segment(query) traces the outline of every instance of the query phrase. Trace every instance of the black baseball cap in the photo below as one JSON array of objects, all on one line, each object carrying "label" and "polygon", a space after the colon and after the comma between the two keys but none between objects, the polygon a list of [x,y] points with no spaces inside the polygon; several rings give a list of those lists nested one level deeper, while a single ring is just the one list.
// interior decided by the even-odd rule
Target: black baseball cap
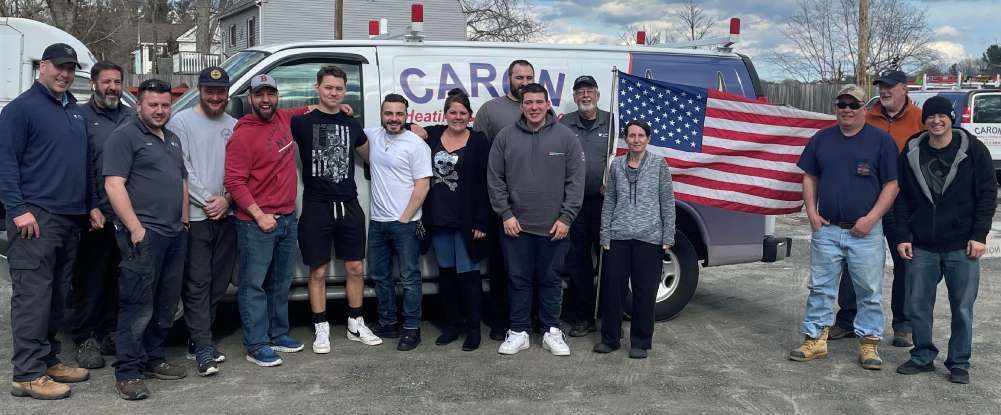
[{"label": "black baseball cap", "polygon": [[583,75],[576,78],[573,84],[573,90],[578,89],[583,86],[588,86],[596,88],[598,87],[596,80],[591,76],[587,75]]},{"label": "black baseball cap", "polygon": [[890,86],[894,86],[900,83],[904,83],[906,86],[907,77],[905,73],[899,70],[885,70],[879,74],[879,77],[873,81],[873,85],[877,85],[881,83]]},{"label": "black baseball cap", "polygon": [[214,86],[229,87],[231,84],[228,74],[223,68],[217,66],[213,66],[204,69],[200,72],[198,80],[198,86]]},{"label": "black baseball cap", "polygon": [[79,70],[83,67],[79,64],[76,51],[70,46],[64,43],[56,43],[47,47],[44,51],[42,57],[42,61],[48,61],[55,65],[61,65],[67,63],[73,63]]}]

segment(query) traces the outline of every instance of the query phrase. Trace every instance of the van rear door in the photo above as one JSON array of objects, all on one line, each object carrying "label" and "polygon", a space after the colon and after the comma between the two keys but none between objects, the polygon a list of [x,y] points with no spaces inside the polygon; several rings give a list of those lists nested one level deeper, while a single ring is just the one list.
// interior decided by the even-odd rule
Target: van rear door
[{"label": "van rear door", "polygon": [[996,167],[1001,163],[1001,91],[994,92],[980,92],[972,94],[970,102],[970,110],[971,118],[969,123],[964,123],[963,127],[974,134],[988,146]]}]

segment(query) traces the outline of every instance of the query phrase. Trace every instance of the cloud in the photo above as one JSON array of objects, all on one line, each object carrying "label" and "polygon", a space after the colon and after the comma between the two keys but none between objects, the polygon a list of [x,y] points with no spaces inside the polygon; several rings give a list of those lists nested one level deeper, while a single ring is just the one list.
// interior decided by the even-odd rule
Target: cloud
[{"label": "cloud", "polygon": [[939,52],[943,60],[947,62],[954,62],[962,59],[968,57],[968,54],[963,46],[959,43],[948,41],[936,41],[929,43],[929,47],[938,52]]},{"label": "cloud", "polygon": [[936,35],[947,37],[960,37],[960,31],[956,28],[950,25],[946,25],[938,28],[934,31]]}]

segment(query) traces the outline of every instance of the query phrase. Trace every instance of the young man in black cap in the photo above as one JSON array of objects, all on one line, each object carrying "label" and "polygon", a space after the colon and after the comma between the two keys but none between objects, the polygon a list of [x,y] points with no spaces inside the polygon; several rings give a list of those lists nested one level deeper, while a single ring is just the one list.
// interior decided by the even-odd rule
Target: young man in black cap
[{"label": "young man in black cap", "polygon": [[69,45],[58,43],[46,48],[43,54],[37,82],[5,107],[0,115],[0,197],[6,209],[6,230],[10,240],[7,255],[12,288],[10,321],[13,344],[12,362],[13,374],[11,394],[15,396],[30,396],[37,399],[58,399],[68,397],[72,391],[64,383],[84,381],[90,377],[87,369],[67,367],[58,360],[61,346],[57,335],[63,315],[66,295],[79,242],[79,233],[89,209],[93,223],[103,225],[104,218],[96,208],[97,198],[89,181],[87,126],[86,120],[69,90],[78,66],[76,52]]},{"label": "young man in black cap", "polygon": [[103,171],[108,197],[116,215],[114,223],[118,245],[122,256],[119,284],[119,314],[116,338],[116,387],[121,397],[127,400],[145,399],[150,394],[143,381],[144,376],[165,380],[181,379],[186,376],[186,368],[166,362],[163,344],[172,325],[180,295],[187,243],[188,213],[188,185],[181,144],[177,136],[164,127],[170,117],[171,89],[167,82],[153,79],[140,83],[138,97],[139,117],[113,131],[104,146]]},{"label": "young man in black cap", "polygon": [[[77,346],[76,359],[80,367],[91,369],[101,368],[106,364],[103,355],[114,355],[114,333],[117,321],[117,290],[119,253],[115,240],[114,227],[92,222],[91,229],[82,232],[70,301],[75,314],[71,329],[73,339]],[[103,145],[114,129],[136,117],[135,110],[121,104],[123,69],[112,62],[98,62],[91,69],[91,87],[93,94],[89,102],[79,107],[87,121],[87,132],[91,154],[90,162],[94,171],[92,180],[99,198],[98,208],[106,219],[105,224],[113,219],[114,214],[103,187],[102,163]]]},{"label": "young man in black cap", "polygon": [[564,115],[559,122],[571,129],[583,146],[586,162],[586,174],[583,204],[571,227],[569,236],[570,246],[565,262],[565,272],[569,274],[569,304],[566,315],[572,326],[569,335],[573,337],[582,337],[595,330],[594,312],[595,306],[595,286],[596,268],[592,259],[597,253],[603,198],[601,189],[610,150],[609,141],[609,131],[614,124],[608,111],[598,109],[597,105],[600,95],[596,80],[588,74],[577,78],[573,84],[573,99],[579,110]]},{"label": "young man in black cap", "polygon": [[182,294],[185,321],[190,333],[188,357],[197,361],[198,374],[202,376],[212,375],[218,371],[217,363],[225,361],[226,356],[216,349],[212,341],[211,328],[216,309],[231,281],[236,261],[236,234],[231,201],[223,185],[225,149],[237,121],[225,112],[229,101],[229,76],[222,67],[209,67],[200,72],[198,85],[199,97],[198,105],[175,114],[166,126],[178,136],[184,150],[184,163],[188,173],[189,216],[191,223],[188,235],[188,256]]},{"label": "young man in black cap", "polygon": [[896,201],[897,226],[901,242],[893,248],[907,261],[907,302],[905,310],[912,322],[914,347],[910,352],[910,359],[897,368],[897,372],[906,375],[934,371],[934,360],[938,352],[932,337],[933,311],[938,283],[945,278],[951,312],[951,333],[945,366],[950,370],[950,382],[968,384],[972,337],[972,313],[979,286],[980,258],[986,251],[986,240],[997,205],[997,183],[990,154],[986,146],[968,131],[952,127],[955,117],[952,102],[941,96],[934,96],[925,102],[922,113],[926,130],[910,140],[900,158],[900,194]]}]

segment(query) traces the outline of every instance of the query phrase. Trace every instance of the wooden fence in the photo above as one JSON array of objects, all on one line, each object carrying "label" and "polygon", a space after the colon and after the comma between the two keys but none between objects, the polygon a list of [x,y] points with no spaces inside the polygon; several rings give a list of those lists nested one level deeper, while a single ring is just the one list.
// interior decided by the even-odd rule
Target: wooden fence
[{"label": "wooden fence", "polygon": [[838,84],[813,84],[791,83],[780,83],[762,82],[764,93],[769,102],[786,105],[809,111],[833,114],[832,103],[837,92],[846,85]]}]

